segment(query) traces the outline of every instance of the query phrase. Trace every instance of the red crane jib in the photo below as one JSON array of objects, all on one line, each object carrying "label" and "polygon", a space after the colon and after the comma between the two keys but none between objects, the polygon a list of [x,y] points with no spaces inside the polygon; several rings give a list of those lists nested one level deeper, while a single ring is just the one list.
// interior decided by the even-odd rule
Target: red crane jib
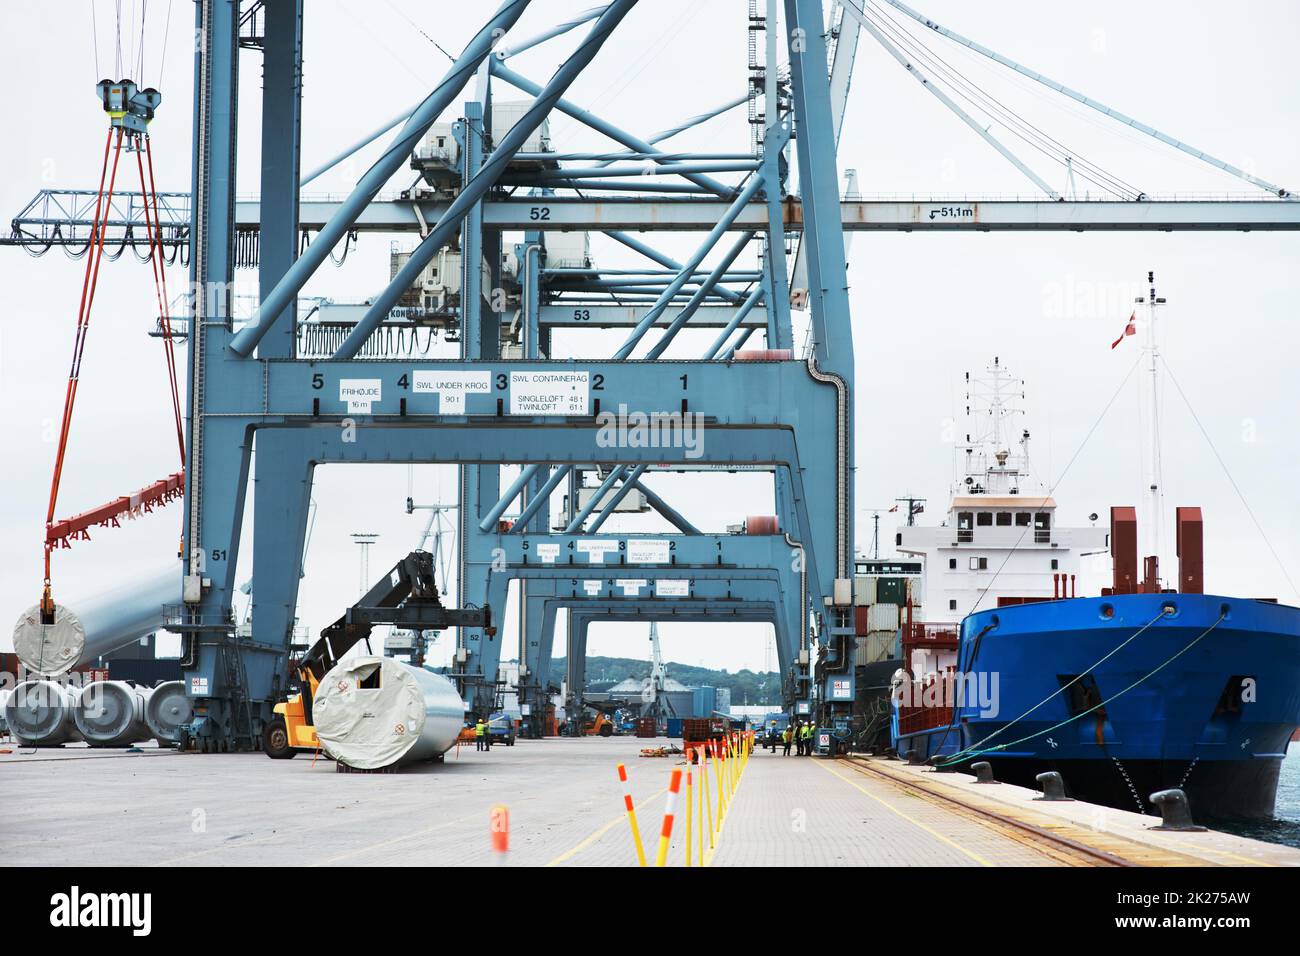
[{"label": "red crane jib", "polygon": [[46,548],[70,548],[73,540],[90,540],[88,529],[93,526],[106,527],[120,527],[119,518],[124,515],[131,518],[143,513],[152,512],[153,508],[182,497],[184,492],[184,472],[181,471],[159,480],[127,496],[122,496],[102,505],[73,517],[54,522],[47,527]]}]

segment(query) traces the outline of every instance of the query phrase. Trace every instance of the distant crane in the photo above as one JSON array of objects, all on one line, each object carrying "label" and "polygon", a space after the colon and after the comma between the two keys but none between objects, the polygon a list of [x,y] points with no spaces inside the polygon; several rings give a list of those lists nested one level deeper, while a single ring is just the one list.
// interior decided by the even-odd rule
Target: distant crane
[{"label": "distant crane", "polygon": [[[442,596],[447,596],[447,583],[451,575],[456,527],[450,515],[458,510],[458,505],[438,503],[430,505],[416,504],[409,495],[406,500],[406,513],[411,514],[418,510],[429,511],[429,518],[420,534],[416,549],[425,550],[426,544],[431,545],[428,549],[434,556],[435,567],[438,572]],[[452,542],[451,546],[444,545],[444,538]]]},{"label": "distant crane", "polygon": [[641,693],[642,715],[658,718],[664,711],[672,712],[672,705],[664,695],[666,680],[666,666],[662,658],[657,622],[651,621],[650,626],[649,638],[651,645],[651,667],[649,676],[645,680]]}]

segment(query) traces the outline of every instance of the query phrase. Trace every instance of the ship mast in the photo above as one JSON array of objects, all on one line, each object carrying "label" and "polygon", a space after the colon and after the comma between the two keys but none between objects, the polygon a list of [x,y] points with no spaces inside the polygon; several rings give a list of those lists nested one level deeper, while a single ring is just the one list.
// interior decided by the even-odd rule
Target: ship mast
[{"label": "ship mast", "polygon": [[1161,486],[1162,482],[1160,444],[1159,400],[1159,351],[1156,331],[1157,307],[1166,303],[1166,299],[1156,295],[1153,271],[1148,271],[1149,295],[1135,298],[1135,303],[1148,305],[1146,334],[1143,349],[1143,361],[1148,374],[1142,377],[1145,394],[1142,399],[1148,415],[1145,471],[1147,488],[1144,498],[1146,512],[1139,527],[1139,534],[1145,537],[1146,547],[1142,553],[1157,559],[1157,571],[1153,585],[1159,589],[1158,563],[1162,541],[1161,518]]},{"label": "ship mast", "polygon": [[959,485],[953,492],[1000,494],[1017,494],[1028,467],[1028,431],[1023,431],[1019,441],[1019,454],[1013,456],[1005,426],[1012,415],[1023,414],[1023,409],[1009,405],[1007,390],[1010,385],[1020,385],[1023,400],[1023,380],[1009,378],[999,358],[995,356],[983,379],[975,379],[967,372],[966,413],[969,431],[966,436],[966,453],[964,489]]}]

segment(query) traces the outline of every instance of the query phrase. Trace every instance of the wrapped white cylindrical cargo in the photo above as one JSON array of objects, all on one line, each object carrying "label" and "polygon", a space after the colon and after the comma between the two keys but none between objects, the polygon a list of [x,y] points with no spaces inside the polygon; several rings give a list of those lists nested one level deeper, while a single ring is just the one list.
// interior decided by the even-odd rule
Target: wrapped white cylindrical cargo
[{"label": "wrapped white cylindrical cargo", "polygon": [[390,658],[362,656],[341,661],[322,678],[313,702],[313,716],[317,737],[326,753],[340,763],[360,770],[377,770],[394,764],[428,760],[440,756],[453,746],[462,728],[465,704],[447,677]]},{"label": "wrapped white cylindrical cargo", "polygon": [[874,604],[869,606],[867,614],[868,631],[896,630],[899,626],[900,613],[898,605],[892,604]]},{"label": "wrapped white cylindrical cargo", "polygon": [[160,744],[178,742],[180,733],[180,727],[190,721],[193,715],[193,706],[182,681],[172,681],[160,684],[153,689],[145,704],[144,716],[150,730]]},{"label": "wrapped white cylindrical cargo", "polygon": [[151,735],[145,722],[146,697],[149,692],[122,681],[94,681],[84,685],[76,695],[73,715],[78,731],[91,747],[122,747],[148,739]]},{"label": "wrapped white cylindrical cargo", "polygon": [[15,652],[21,664],[30,671],[46,676],[59,676],[161,628],[164,605],[180,603],[181,574],[177,568],[146,575],[135,582],[69,605],[56,604],[53,624],[42,624],[39,606],[34,605],[21,615],[15,625],[13,639]]},{"label": "wrapped white cylindrical cargo", "polygon": [[5,717],[11,733],[20,744],[31,746],[57,746],[80,737],[73,716],[75,696],[71,689],[54,681],[32,680],[20,683],[13,690],[5,706]]}]

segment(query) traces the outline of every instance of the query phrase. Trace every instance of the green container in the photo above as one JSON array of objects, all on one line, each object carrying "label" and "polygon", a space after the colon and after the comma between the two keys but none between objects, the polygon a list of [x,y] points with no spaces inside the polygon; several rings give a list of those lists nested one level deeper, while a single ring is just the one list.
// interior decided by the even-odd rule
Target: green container
[{"label": "green container", "polygon": [[907,580],[903,577],[880,577],[877,583],[876,603],[905,606],[907,598]]}]

